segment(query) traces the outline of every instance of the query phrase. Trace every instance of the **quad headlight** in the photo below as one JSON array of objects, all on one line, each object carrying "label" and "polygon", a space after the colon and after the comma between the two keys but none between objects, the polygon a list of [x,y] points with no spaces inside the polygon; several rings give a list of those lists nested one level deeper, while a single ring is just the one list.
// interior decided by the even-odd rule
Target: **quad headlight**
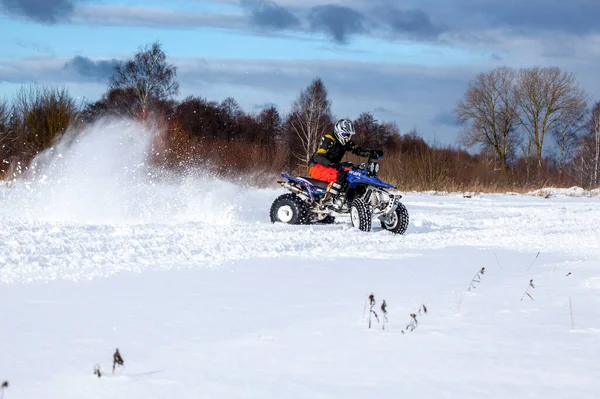
[{"label": "quad headlight", "polygon": [[378,163],[371,163],[369,166],[369,172],[375,174],[376,174],[380,171],[379,170],[380,167]]}]

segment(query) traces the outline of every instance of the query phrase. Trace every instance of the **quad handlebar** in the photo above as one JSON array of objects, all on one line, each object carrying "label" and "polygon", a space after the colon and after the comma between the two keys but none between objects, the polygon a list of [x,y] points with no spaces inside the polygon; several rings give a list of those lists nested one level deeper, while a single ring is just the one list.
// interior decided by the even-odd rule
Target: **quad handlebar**
[{"label": "quad handlebar", "polygon": [[346,168],[356,169],[363,170],[367,171],[369,174],[374,176],[378,173],[380,168],[378,163],[373,161],[370,157],[367,162],[361,163],[356,165],[351,162],[345,162],[339,165],[341,169]]}]

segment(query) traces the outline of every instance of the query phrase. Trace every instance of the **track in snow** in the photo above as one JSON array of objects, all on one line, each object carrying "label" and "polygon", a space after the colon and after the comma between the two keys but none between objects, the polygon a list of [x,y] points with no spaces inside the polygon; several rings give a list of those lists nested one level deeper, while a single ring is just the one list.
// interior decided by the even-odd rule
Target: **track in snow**
[{"label": "track in snow", "polygon": [[180,221],[106,224],[96,224],[35,220],[3,219],[0,234],[0,280],[6,282],[61,279],[85,279],[128,271],[185,267],[211,267],[235,260],[260,258],[341,259],[345,258],[394,259],[422,255],[432,250],[459,246],[465,247],[572,254],[584,259],[594,259],[598,254],[600,216],[598,199],[549,199],[497,196],[466,199],[461,197],[408,195],[404,199],[411,216],[411,223],[406,236],[395,236],[383,230],[375,223],[372,233],[357,232],[344,218],[331,226],[298,226],[272,225],[268,220],[269,202],[279,194],[275,190],[238,192],[247,208],[234,211],[220,219],[209,208],[204,218],[216,221]]}]

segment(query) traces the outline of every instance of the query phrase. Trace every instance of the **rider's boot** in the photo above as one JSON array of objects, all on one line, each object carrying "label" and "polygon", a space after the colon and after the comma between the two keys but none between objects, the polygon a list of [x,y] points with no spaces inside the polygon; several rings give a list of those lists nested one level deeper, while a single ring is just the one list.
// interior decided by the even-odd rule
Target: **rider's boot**
[{"label": "rider's boot", "polygon": [[342,187],[339,183],[335,182],[331,182],[328,186],[326,192],[326,193],[322,201],[324,205],[325,204],[329,204],[332,203],[335,198],[339,196]]}]

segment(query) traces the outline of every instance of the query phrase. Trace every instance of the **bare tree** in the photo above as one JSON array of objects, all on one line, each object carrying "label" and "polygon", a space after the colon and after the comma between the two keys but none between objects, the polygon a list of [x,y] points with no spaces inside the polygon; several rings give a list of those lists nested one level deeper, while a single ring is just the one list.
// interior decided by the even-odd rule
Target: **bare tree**
[{"label": "bare tree", "polygon": [[579,149],[574,164],[575,170],[582,185],[592,187],[600,186],[600,102],[597,102],[592,110],[590,119],[587,124],[587,134],[581,138]]},{"label": "bare tree", "polygon": [[258,116],[257,119],[260,129],[260,134],[256,142],[263,144],[275,141],[278,142],[281,140],[282,130],[282,120],[278,111],[274,106],[270,106],[270,107],[263,109]]},{"label": "bare tree", "polygon": [[237,101],[232,97],[227,97],[221,102],[220,108],[222,113],[223,121],[223,127],[224,135],[227,141],[231,141],[239,132],[238,125],[238,120],[243,114],[243,112]]},{"label": "bare tree", "polygon": [[[5,152],[5,149],[8,144],[9,137],[8,126],[10,115],[9,117],[10,110],[6,100],[0,102],[0,156]],[[0,162],[2,161],[0,158]]]},{"label": "bare tree", "polygon": [[600,101],[594,107],[592,112],[591,125],[591,129],[593,140],[592,139],[594,149],[593,174],[593,178],[591,182],[591,186],[598,186],[600,183],[599,177],[600,169]]},{"label": "bare tree", "polygon": [[10,109],[6,100],[0,102],[0,179],[7,169],[10,155],[12,155],[12,148],[16,140],[16,136],[12,134],[9,128],[10,114]]},{"label": "bare tree", "polygon": [[122,89],[134,89],[141,112],[143,117],[146,115],[150,106],[157,101],[165,101],[179,93],[179,85],[176,79],[177,68],[166,62],[166,56],[159,43],[155,42],[150,46],[146,45],[135,54],[134,59],[118,64],[109,82],[109,90]]},{"label": "bare tree", "polygon": [[514,94],[515,74],[513,70],[507,67],[499,67],[489,72],[479,74],[470,83],[463,100],[459,101],[454,111],[459,122],[468,125],[461,133],[460,139],[462,143],[470,147],[478,145],[490,150],[495,154],[500,164],[500,168],[504,171],[509,160],[514,154],[516,143],[516,127],[518,118]]},{"label": "bare tree", "polygon": [[531,174],[532,164],[534,161],[536,150],[536,146],[532,139],[528,138],[521,142],[520,146],[522,154],[521,159],[524,164],[526,173],[526,184],[529,184],[531,180]]},{"label": "bare tree", "polygon": [[576,149],[580,138],[580,134],[585,128],[585,109],[574,109],[566,112],[562,118],[551,128],[551,136],[556,147],[556,160],[559,173],[561,175],[565,167],[571,159]]},{"label": "bare tree", "polygon": [[544,142],[546,134],[559,122],[573,113],[581,112],[586,106],[586,94],[579,86],[573,74],[561,71],[559,67],[550,67],[542,68],[536,67],[528,69],[522,69],[519,74],[518,83],[515,89],[515,97],[520,108],[519,117],[519,123],[529,137],[535,147],[537,159],[538,170],[542,168]]},{"label": "bare tree", "polygon": [[9,116],[9,109],[8,104],[6,100],[2,100],[4,101],[0,101],[0,131],[4,131],[5,128],[8,122]]},{"label": "bare tree", "polygon": [[315,151],[318,138],[331,123],[331,119],[330,102],[327,97],[328,93],[321,79],[315,78],[312,82],[306,89],[302,91],[299,97],[293,104],[291,113],[289,117],[289,123],[291,130],[292,137],[297,144],[294,148],[293,154],[296,159],[307,165],[312,154]]}]

